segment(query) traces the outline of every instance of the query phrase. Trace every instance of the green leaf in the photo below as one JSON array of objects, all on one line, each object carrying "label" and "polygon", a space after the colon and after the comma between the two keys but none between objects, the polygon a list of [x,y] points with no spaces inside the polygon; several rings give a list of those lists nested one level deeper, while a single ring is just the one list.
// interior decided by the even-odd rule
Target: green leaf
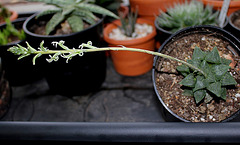
[{"label": "green leaf", "polygon": [[212,51],[209,53],[208,52],[205,58],[206,61],[212,63],[220,64],[221,62],[221,58],[217,49],[217,47],[214,47]]},{"label": "green leaf", "polygon": [[83,20],[78,16],[73,16],[75,15],[71,16],[67,19],[67,21],[69,24],[73,32],[78,32],[84,29],[84,25]]},{"label": "green leaf", "polygon": [[220,82],[213,82],[215,83],[211,83],[208,87],[207,85],[207,89],[218,97],[221,97],[221,91],[222,93],[221,84]]},{"label": "green leaf", "polygon": [[228,71],[223,77],[221,80],[222,81],[220,81],[222,86],[235,85],[237,84],[236,80],[232,77],[234,76],[231,76],[231,75]]},{"label": "green leaf", "polygon": [[61,14],[61,13],[57,13],[53,15],[53,16],[47,24],[46,27],[46,35],[48,35],[54,30],[57,25],[61,23],[64,19],[65,18],[64,15]]},{"label": "green leaf", "polygon": [[221,63],[225,65],[228,65],[229,67],[229,65],[232,61],[228,59],[222,58],[221,59]]},{"label": "green leaf", "polygon": [[204,101],[205,103],[209,103],[213,98],[210,94],[206,92],[205,98]]},{"label": "green leaf", "polygon": [[194,91],[194,96],[196,104],[197,104],[204,99],[204,98],[206,94],[206,90],[199,90],[195,92]]},{"label": "green leaf", "polygon": [[194,60],[204,60],[204,59],[206,55],[207,54],[198,47],[195,47],[192,58]]},{"label": "green leaf", "polygon": [[200,68],[201,61],[199,60],[187,60],[187,62],[199,68]]},{"label": "green leaf", "polygon": [[77,8],[89,10],[89,11],[100,14],[110,16],[114,18],[119,19],[119,17],[112,12],[108,10],[97,5],[84,3],[79,3],[81,4],[76,5]]},{"label": "green leaf", "polygon": [[195,87],[196,79],[195,81],[194,75],[195,74],[191,73],[185,77],[179,84],[181,84],[181,85],[193,88]]},{"label": "green leaf", "polygon": [[206,60],[203,60],[200,65],[200,69],[205,73],[208,74],[210,73],[210,67],[208,63],[207,64]]},{"label": "green leaf", "polygon": [[221,94],[221,98],[224,100],[226,100],[227,92],[226,88],[222,88],[221,91],[222,89]]},{"label": "green leaf", "polygon": [[198,76],[196,77],[197,79],[195,86],[195,89],[194,87],[193,92],[197,91],[198,90],[202,89],[206,87],[204,81],[203,82],[204,78],[203,76]]},{"label": "green leaf", "polygon": [[193,92],[192,89],[184,89],[182,95],[187,96],[193,96]]},{"label": "green leaf", "polygon": [[56,9],[52,10],[46,10],[39,13],[36,17],[36,19],[37,19],[42,16],[50,14],[54,14],[62,11],[60,10],[62,9]]},{"label": "green leaf", "polygon": [[185,65],[178,65],[180,66],[176,66],[178,67],[176,68],[179,72],[184,73],[190,73],[189,67]]},{"label": "green leaf", "polygon": [[228,70],[230,67],[230,66],[222,64],[218,65],[213,65],[212,68],[211,67],[213,73],[214,73],[217,80],[221,80],[222,78]]}]

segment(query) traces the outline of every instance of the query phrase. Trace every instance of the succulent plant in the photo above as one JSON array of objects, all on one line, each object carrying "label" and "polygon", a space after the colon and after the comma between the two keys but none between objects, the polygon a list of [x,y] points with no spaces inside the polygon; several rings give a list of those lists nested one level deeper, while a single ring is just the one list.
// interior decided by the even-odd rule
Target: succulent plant
[{"label": "succulent plant", "polygon": [[77,32],[83,30],[84,28],[84,22],[85,22],[91,25],[96,23],[97,18],[95,14],[95,13],[110,16],[114,18],[118,19],[119,17],[110,11],[93,3],[92,3],[88,0],[28,0],[26,1],[37,2],[41,2],[45,3],[49,5],[53,5],[57,7],[57,9],[50,10],[46,10],[42,12],[37,15],[37,18],[41,16],[49,14],[53,14],[53,16],[47,24],[46,27],[46,35],[49,35],[56,27],[58,25],[62,22],[66,20],[69,24],[73,32]]},{"label": "succulent plant", "polygon": [[0,2],[0,20],[3,19],[3,20],[11,16],[11,13],[8,8],[4,7]]},{"label": "succulent plant", "polygon": [[173,7],[171,7],[167,8],[167,12],[160,11],[159,17],[158,15],[156,19],[158,26],[164,29],[173,33],[183,28],[191,26],[200,25],[218,25],[218,18],[219,12],[217,11],[214,12],[212,6],[208,5],[204,6],[203,2],[193,0],[189,2],[187,0],[183,3],[175,3]]},{"label": "succulent plant", "polygon": [[19,30],[15,28],[13,24],[11,22],[9,18],[7,18],[5,19],[6,23],[6,27],[4,29],[0,30],[0,45],[5,45],[11,42],[10,36],[15,36],[20,40],[26,39],[25,38],[25,34],[23,30]]},{"label": "succulent plant", "polygon": [[198,46],[194,50],[193,55],[191,60],[187,60],[187,62],[201,69],[207,75],[205,76],[191,69],[185,65],[181,65],[177,67],[177,70],[182,73],[185,77],[180,83],[181,85],[185,86],[185,88],[183,94],[189,96],[194,96],[195,100],[197,104],[203,100],[207,103],[211,101],[214,97],[218,97],[224,99],[222,100],[226,100],[226,97],[227,91],[226,87],[230,85],[236,85],[237,83],[235,80],[228,71],[230,67],[231,60],[225,59],[226,58],[221,58],[216,47],[214,47],[212,51],[206,52],[202,51]]},{"label": "succulent plant", "polygon": [[127,16],[127,18],[124,18],[122,14],[120,12],[120,16],[121,26],[119,26],[119,27],[123,34],[129,37],[133,37],[133,34],[135,30],[135,26],[138,14],[138,10],[137,8],[135,12],[130,11],[130,12]]}]

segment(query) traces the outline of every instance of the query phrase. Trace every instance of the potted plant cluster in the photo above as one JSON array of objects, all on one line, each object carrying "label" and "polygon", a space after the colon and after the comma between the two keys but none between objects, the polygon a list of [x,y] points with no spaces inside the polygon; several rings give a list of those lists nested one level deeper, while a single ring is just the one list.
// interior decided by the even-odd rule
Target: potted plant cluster
[{"label": "potted plant cluster", "polygon": [[[159,15],[156,17],[155,22],[155,26],[157,30],[159,36],[158,37],[161,44],[171,35],[177,31],[186,27],[200,25],[213,25],[218,26],[219,22],[218,20],[219,12],[220,11],[214,11],[212,6],[208,5],[204,6],[205,5],[201,2],[192,0],[194,1],[186,1],[183,3],[175,3],[172,7],[168,7],[166,12],[162,11],[160,11]],[[227,24],[227,20],[224,24],[224,28]]]},{"label": "potted plant cluster", "polygon": [[[154,51],[155,49],[155,42],[156,30],[153,23],[147,19],[138,18],[138,10],[134,11],[136,12],[130,11],[126,18],[120,15],[120,20],[116,20],[109,24],[105,27],[103,33],[104,39],[108,44],[110,46],[117,46],[122,45],[125,47],[132,47],[144,49]],[[151,70],[153,61],[153,56],[146,54],[136,52],[122,51],[110,51],[110,55],[114,65],[115,70],[121,75],[130,76],[136,76],[141,75]]]},{"label": "potted plant cluster", "polygon": [[63,49],[61,50],[47,50],[42,44],[38,50],[29,46],[26,48],[18,46],[11,47],[9,50],[13,53],[20,56],[20,58],[33,54],[34,55],[33,60],[34,61],[41,55],[46,54],[50,54],[50,58],[47,62],[58,61],[60,56],[68,60],[68,59],[79,54],[85,55],[89,52],[108,51],[106,50],[117,51],[129,51],[140,52],[155,55],[153,72],[152,74],[155,91],[158,96],[160,101],[166,109],[168,111],[178,119],[188,122],[222,122],[232,120],[238,113],[240,108],[239,104],[240,100],[239,95],[240,95],[239,76],[240,70],[239,57],[240,53],[239,49],[240,43],[233,35],[219,27],[211,26],[197,26],[193,27],[189,27],[180,31],[171,36],[161,47],[158,52],[138,48],[122,47],[106,47],[100,48],[93,46],[91,42],[81,44],[79,49],[71,49],[65,45],[63,41],[57,42],[53,42]]},{"label": "potted plant cluster", "polygon": [[[101,44],[101,35],[103,27],[103,21],[106,16],[110,16],[114,18],[119,18],[115,14],[108,10],[86,0],[81,1],[75,0],[71,1],[57,0],[27,0],[32,1],[43,2],[49,5],[56,6],[56,9],[48,10],[42,12],[34,15],[28,18],[25,22],[23,28],[26,34],[26,38],[28,39],[30,43],[35,45],[35,47],[41,43],[44,40],[45,45],[49,48],[53,46],[52,42],[61,40],[65,41],[67,45],[71,47],[78,48],[78,43],[84,42],[87,40],[91,40],[94,44],[99,45]],[[102,83],[105,79],[106,67],[106,58],[105,53],[101,52],[95,52],[78,58],[74,58],[66,64],[65,62],[59,61],[55,63],[49,64],[44,61],[39,61],[43,63],[41,63],[40,67],[47,81],[51,91],[55,93],[66,95],[74,95],[85,94],[98,89]]]},{"label": "potted plant cluster", "polygon": [[18,13],[16,11],[12,10],[10,10],[4,6],[0,3],[0,24],[1,24],[5,23],[5,19],[7,18],[11,19],[9,20],[12,21],[18,18]]}]

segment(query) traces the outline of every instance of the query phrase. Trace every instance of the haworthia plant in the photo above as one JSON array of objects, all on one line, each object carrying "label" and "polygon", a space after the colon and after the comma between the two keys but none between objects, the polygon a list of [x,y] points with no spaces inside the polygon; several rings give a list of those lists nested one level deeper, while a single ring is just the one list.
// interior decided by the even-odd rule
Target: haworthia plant
[{"label": "haworthia plant", "polygon": [[177,66],[177,70],[182,73],[185,77],[180,83],[181,85],[185,86],[185,89],[183,94],[191,96],[194,96],[196,103],[202,102],[201,101],[205,98],[206,103],[210,101],[215,97],[218,97],[223,99],[226,100],[226,87],[230,85],[236,85],[237,83],[235,80],[228,71],[230,67],[231,60],[225,59],[226,58],[221,58],[218,52],[217,47],[214,47],[212,51],[206,52],[202,51],[199,47],[196,47],[193,53],[192,59],[187,61],[188,62],[202,70],[207,75],[205,76],[201,75],[203,74],[198,73],[195,71],[184,65]]},{"label": "haworthia plant", "polygon": [[35,2],[42,2],[48,5],[52,5],[56,7],[58,9],[50,10],[46,10],[38,14],[36,18],[49,14],[53,14],[53,16],[47,24],[46,27],[46,35],[48,35],[53,31],[54,31],[57,25],[58,25],[65,20],[68,22],[73,32],[77,32],[80,31],[84,29],[83,25],[84,25],[83,21],[90,24],[91,25],[95,23],[96,23],[97,18],[94,14],[100,14],[110,16],[114,18],[118,19],[119,17],[110,11],[104,8],[99,6],[92,3],[91,4],[89,0],[28,0],[26,1]]}]

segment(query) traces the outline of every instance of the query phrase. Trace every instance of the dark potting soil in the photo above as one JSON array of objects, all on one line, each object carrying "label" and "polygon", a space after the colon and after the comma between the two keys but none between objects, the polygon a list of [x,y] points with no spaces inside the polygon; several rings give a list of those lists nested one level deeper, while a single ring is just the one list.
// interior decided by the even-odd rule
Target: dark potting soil
[{"label": "dark potting soil", "polygon": [[[66,22],[62,22],[59,26],[56,27],[56,31],[50,34],[53,35],[62,35],[69,34],[73,33],[73,32],[69,24],[65,21]],[[46,35],[45,29],[46,27],[47,22],[45,21],[41,21],[37,24],[34,24],[30,29],[30,31],[36,34],[42,35]],[[90,26],[89,24],[85,23],[84,24],[84,29]]]},{"label": "dark potting soil", "polygon": [[159,58],[158,62],[159,66],[157,66],[158,72],[156,76],[156,83],[158,91],[163,100],[167,107],[180,117],[193,122],[219,122],[227,118],[238,111],[240,108],[240,56],[234,56],[232,52],[226,48],[231,48],[228,42],[212,36],[211,35],[195,34],[190,36],[185,36],[173,42],[166,45],[162,53],[168,54],[179,59],[184,60],[191,59],[192,54],[195,47],[196,46],[200,47],[204,51],[208,50],[212,50],[214,46],[217,46],[220,56],[229,59],[229,56],[231,56],[236,64],[230,71],[233,76],[238,84],[232,87],[227,90],[227,94],[226,101],[218,98],[214,98],[210,103],[204,103],[204,101],[196,105],[194,97],[190,96],[186,96],[182,95],[183,90],[181,89],[181,85],[178,83],[184,78],[181,74],[177,72],[176,67],[182,63],[162,58]]}]

